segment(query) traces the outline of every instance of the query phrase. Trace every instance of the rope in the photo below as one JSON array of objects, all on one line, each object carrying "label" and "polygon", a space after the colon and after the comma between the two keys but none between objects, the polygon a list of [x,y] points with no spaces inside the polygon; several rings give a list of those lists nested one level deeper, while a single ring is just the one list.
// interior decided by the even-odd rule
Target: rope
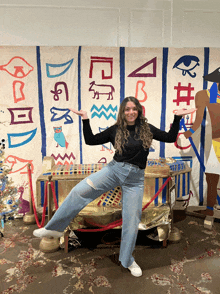
[{"label": "rope", "polygon": [[[41,228],[44,226],[45,220],[46,211],[47,203],[47,199],[48,183],[49,183],[47,180],[45,187],[44,198],[44,202],[42,218],[41,224],[40,224],[37,213],[36,209],[34,196],[32,184],[31,170],[32,169],[28,168],[28,176],[30,188],[32,202],[35,218],[36,222],[38,227]],[[49,182],[51,183],[51,188],[53,195],[53,197],[55,205],[56,211],[58,208],[58,206],[56,198],[55,191],[54,187],[53,182]],[[30,204],[31,206],[31,203]]]},{"label": "rope", "polygon": [[[87,220],[88,223],[94,226],[101,227],[98,229],[79,229],[76,231],[85,232],[99,232],[104,231],[115,228],[115,227],[123,225],[122,224],[122,219],[115,221],[107,225],[100,225],[93,222],[90,222]],[[169,177],[164,183],[160,189],[158,191],[152,198],[142,209],[143,212],[154,200],[155,200],[165,187],[171,179],[171,177]]]},{"label": "rope", "polygon": [[58,209],[58,205],[55,193],[54,183],[52,181],[51,183],[51,188],[53,196],[55,206],[56,210]]}]

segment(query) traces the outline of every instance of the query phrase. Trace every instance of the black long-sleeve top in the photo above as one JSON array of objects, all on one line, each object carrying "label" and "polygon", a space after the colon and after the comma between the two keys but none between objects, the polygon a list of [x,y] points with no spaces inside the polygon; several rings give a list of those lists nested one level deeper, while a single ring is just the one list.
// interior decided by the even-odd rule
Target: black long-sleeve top
[{"label": "black long-sleeve top", "polygon": [[[117,151],[114,155],[113,159],[118,162],[126,162],[137,166],[142,169],[145,169],[148,155],[149,153],[149,149],[144,149],[142,144],[143,144],[142,140],[138,140],[134,138],[135,132],[135,125],[128,126],[127,128],[130,134],[128,138],[128,142],[125,144],[121,155]],[[85,119],[83,122],[83,131],[85,143],[89,145],[97,145],[106,143],[111,142],[114,147],[116,133],[117,129],[117,125],[113,125],[105,130],[101,132],[94,135],[91,129],[89,119]],[[182,117],[175,115],[174,120],[169,132],[162,131],[149,123],[150,130],[153,135],[153,139],[163,142],[175,142],[178,134],[179,128],[179,124]]]}]

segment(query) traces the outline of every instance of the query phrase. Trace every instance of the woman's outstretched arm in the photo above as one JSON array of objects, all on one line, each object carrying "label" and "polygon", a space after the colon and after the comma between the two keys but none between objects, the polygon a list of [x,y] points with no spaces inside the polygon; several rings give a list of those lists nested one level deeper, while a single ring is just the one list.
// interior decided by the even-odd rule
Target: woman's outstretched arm
[{"label": "woman's outstretched arm", "polygon": [[82,117],[83,123],[83,131],[85,142],[88,145],[98,145],[110,142],[112,142],[113,135],[112,137],[113,131],[114,126],[111,127],[101,132],[94,135],[91,128],[89,119],[86,111],[80,110],[81,111],[74,110],[76,109],[69,108],[72,112]]}]

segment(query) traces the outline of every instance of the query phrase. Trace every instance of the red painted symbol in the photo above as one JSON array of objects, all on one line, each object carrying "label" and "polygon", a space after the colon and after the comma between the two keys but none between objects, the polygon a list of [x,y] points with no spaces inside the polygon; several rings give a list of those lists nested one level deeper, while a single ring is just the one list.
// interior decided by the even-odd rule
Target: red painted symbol
[{"label": "red painted symbol", "polygon": [[[34,167],[32,163],[33,160],[26,160],[22,158],[17,157],[12,155],[10,155],[6,158],[5,163],[11,164],[10,170],[11,168],[10,174],[20,172],[20,174],[27,174],[27,164],[30,163],[31,165],[31,171],[33,174]],[[24,170],[26,171],[21,171]]]},{"label": "red painted symbol", "polygon": [[[152,59],[141,66],[139,67],[127,76],[130,77],[156,77],[156,71],[157,59],[156,57]],[[153,71],[148,73],[143,73],[141,72],[142,70],[152,64],[153,66]]]},{"label": "red painted symbol", "polygon": [[54,159],[56,161],[56,165],[69,165],[73,164],[74,160],[76,159],[73,153],[71,151],[71,153],[69,156],[66,152],[63,157],[60,153],[57,155],[51,154],[51,155]]},{"label": "red painted symbol", "polygon": [[178,133],[177,138],[174,144],[176,147],[177,148],[183,150],[187,149],[191,147],[191,144],[190,144],[186,146],[181,146],[178,144],[178,140],[180,136],[181,135],[184,133]]},{"label": "red painted symbol", "polygon": [[[191,96],[191,91],[195,90],[194,89],[194,87],[191,87],[191,83],[188,84],[188,86],[181,86],[181,84],[179,81],[178,86],[175,86],[174,89],[177,90],[177,99],[172,101],[177,103],[177,106],[179,106],[179,103],[184,102],[188,103],[186,104],[189,105],[190,105],[190,101],[195,99],[193,98],[195,97]],[[186,91],[187,93],[187,95],[185,96],[180,96],[180,92],[182,91]]]},{"label": "red painted symbol", "polygon": [[16,78],[23,78],[25,77],[34,69],[24,58],[15,56],[17,57],[13,57],[7,64],[3,65],[0,66],[0,70],[4,70],[5,71],[12,76]]},{"label": "red painted symbol", "polygon": [[[99,151],[108,151],[111,153],[109,154],[113,154],[115,152],[109,148],[105,145],[102,145],[102,149]],[[110,142],[110,144],[111,144],[111,143]]]},{"label": "red painted symbol", "polygon": [[100,163],[107,163],[107,159],[104,157],[103,157],[97,162]]},{"label": "red painted symbol", "polygon": [[[145,102],[147,99],[147,94],[144,89],[145,85],[145,81],[140,81],[142,80],[138,81],[136,85],[136,89],[135,98],[136,98],[140,101],[138,102]],[[144,96],[143,100],[138,99],[138,95],[139,89],[140,87],[141,92]],[[138,86],[140,85],[141,87]]]},{"label": "red painted symbol", "polygon": [[104,70],[100,71],[102,72],[102,79],[112,79],[113,71],[113,58],[103,57],[95,57],[91,56],[90,70],[89,74],[89,78],[92,78],[93,72],[93,67],[94,63],[108,63],[110,66],[110,75],[105,75],[105,71]]},{"label": "red painted symbol", "polygon": [[20,101],[25,100],[25,97],[23,92],[24,84],[22,81],[13,81],[13,89],[14,103],[16,103]]}]

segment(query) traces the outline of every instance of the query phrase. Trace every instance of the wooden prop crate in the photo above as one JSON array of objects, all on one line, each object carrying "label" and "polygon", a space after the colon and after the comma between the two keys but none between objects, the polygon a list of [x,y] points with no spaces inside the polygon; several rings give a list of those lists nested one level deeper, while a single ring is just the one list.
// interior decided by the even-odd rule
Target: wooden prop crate
[{"label": "wooden prop crate", "polygon": [[[43,164],[43,173],[38,177],[36,185],[37,195],[37,206],[43,206],[44,198],[44,188],[49,176],[52,176],[52,180],[54,183],[56,196],[59,207],[65,198],[73,187],[90,174],[96,172],[105,166],[105,164],[85,164],[63,165],[55,165],[52,157],[45,157]],[[100,225],[106,225],[121,218],[121,195],[122,197],[121,187],[115,187],[115,188],[103,194],[84,208],[76,217],[72,223],[72,229],[84,228],[89,226],[93,222]],[[189,192],[190,168],[176,172],[171,171],[169,166],[165,164],[160,165],[154,164],[148,164],[145,171],[143,206],[148,203],[161,187],[170,175],[174,177],[177,185],[177,191],[179,191],[179,195],[185,191]],[[152,221],[156,227],[154,220],[159,219],[161,223],[168,223],[169,221],[170,208],[169,201],[169,187],[171,186],[171,182],[170,182],[158,196],[142,214],[142,220],[146,226],[148,228],[152,227]]]}]

